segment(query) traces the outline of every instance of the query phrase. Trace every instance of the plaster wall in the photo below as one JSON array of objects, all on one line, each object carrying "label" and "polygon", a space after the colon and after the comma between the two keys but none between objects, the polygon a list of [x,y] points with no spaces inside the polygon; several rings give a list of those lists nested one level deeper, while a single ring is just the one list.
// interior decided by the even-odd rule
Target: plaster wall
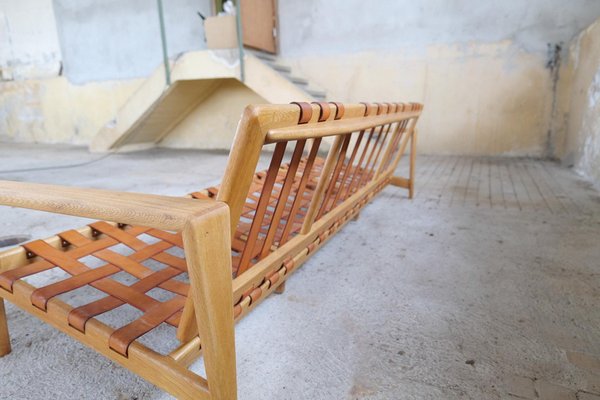
[{"label": "plaster wall", "polygon": [[566,120],[566,134],[563,139],[562,154],[564,162],[573,166],[583,175],[600,185],[600,18],[579,35],[569,48],[569,61],[565,68],[565,77],[569,78],[570,84],[561,94],[564,106],[563,115]]},{"label": "plaster wall", "polygon": [[62,57],[57,32],[56,22],[51,0],[0,0],[0,80],[15,80],[32,78],[53,77],[59,75]]},{"label": "plaster wall", "polygon": [[73,85],[64,76],[45,79],[32,79],[7,82],[0,82],[0,142],[66,143],[87,145],[95,134],[116,115],[118,110],[143,81],[142,79],[96,82],[83,85]]},{"label": "plaster wall", "polygon": [[[71,82],[78,84],[94,81],[139,78],[149,76],[162,61],[162,46],[157,2],[145,0],[104,0],[100,2],[92,0],[54,0],[54,7],[64,62],[64,72]],[[169,0],[163,2],[165,29],[169,56],[174,57],[186,51],[202,49],[206,49],[202,19],[196,14],[211,15],[211,0]]]},{"label": "plaster wall", "polygon": [[419,148],[421,152],[439,154],[461,154],[554,156],[556,127],[551,120],[557,106],[558,69],[554,66],[563,54],[556,46],[562,47],[600,15],[600,1],[575,1],[567,3],[553,0],[507,1],[493,3],[466,0],[458,1],[425,0],[417,3],[395,2],[365,2],[357,0],[316,0],[309,2],[281,1],[280,5],[281,48],[283,57],[298,73],[326,89],[330,99],[340,101],[385,101],[414,100],[426,104],[420,124]]},{"label": "plaster wall", "polygon": [[294,66],[318,85],[327,88],[329,99],[354,102],[367,101],[419,101],[426,105],[419,123],[419,151],[428,154],[454,154],[489,155],[496,154],[541,156],[545,150],[552,101],[551,76],[540,57],[515,47],[510,41],[485,44],[473,43],[462,45],[432,45],[421,55],[405,52],[388,53],[375,51],[364,51],[352,54],[305,56],[294,60]]},{"label": "plaster wall", "polygon": [[254,103],[265,103],[264,99],[235,79],[225,79],[212,94],[209,101],[204,101],[191,112],[189,116],[182,121],[158,144],[162,147],[173,148],[192,148],[221,149],[230,147],[236,131],[239,118],[246,105]]},{"label": "plaster wall", "polygon": [[[89,0],[0,0],[0,141],[19,142],[67,143],[87,145],[102,127],[114,119],[118,111],[162,61],[162,53],[158,13],[155,1],[135,0],[107,0],[100,2]],[[205,47],[202,23],[196,12],[210,14],[211,0],[170,0],[164,2],[165,21],[170,55],[174,57],[183,52]]]},{"label": "plaster wall", "polygon": [[[294,73],[327,90],[328,99],[338,101],[420,101],[426,104],[420,126],[420,150],[425,153],[454,154],[561,155],[567,142],[563,133],[566,129],[565,96],[557,96],[570,81],[556,75],[557,69],[548,67],[566,52],[554,51],[556,44],[567,43],[600,14],[600,2],[592,0],[573,0],[567,4],[558,0],[507,1],[497,4],[468,0],[455,1],[427,0],[416,3],[387,1],[374,3],[355,0],[314,0],[306,2],[279,0],[281,59],[294,68]],[[11,47],[0,46],[0,62],[4,81],[0,81],[0,140],[88,144],[101,127],[115,118],[118,111],[162,61],[158,17],[155,2],[136,0],[94,2],[90,0],[23,0],[18,2],[0,0],[0,32],[11,32]],[[204,48],[203,29],[196,12],[210,13],[210,0],[173,0],[164,3],[170,55],[175,59],[180,52]],[[235,122],[220,124],[211,112],[232,108],[223,100],[201,119],[181,123],[161,145],[177,147],[213,145],[206,135],[224,136]],[[257,99],[252,91],[241,94],[239,88],[227,87],[226,93],[244,100]],[[566,67],[560,76],[569,76]],[[200,135],[203,140],[192,143]]]},{"label": "plaster wall", "polygon": [[545,54],[549,43],[567,42],[600,16],[600,2],[593,0],[572,0],[568,2],[557,0],[505,0],[498,2],[471,0],[423,0],[416,2],[401,1],[315,0],[305,1],[279,0],[279,12],[281,51],[284,58],[312,55],[343,54],[371,50],[410,50],[423,54],[423,49],[432,44],[464,44],[472,42],[491,43],[508,40],[528,52]]}]

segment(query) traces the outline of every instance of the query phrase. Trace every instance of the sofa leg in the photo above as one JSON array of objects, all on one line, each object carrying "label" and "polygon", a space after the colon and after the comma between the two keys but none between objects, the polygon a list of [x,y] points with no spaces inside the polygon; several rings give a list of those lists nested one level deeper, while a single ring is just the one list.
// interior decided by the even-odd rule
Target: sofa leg
[{"label": "sofa leg", "polygon": [[183,232],[184,247],[190,279],[190,296],[192,297],[199,335],[201,339],[208,385],[212,400],[237,400],[236,361],[231,270],[231,247],[229,209],[225,206],[217,211],[189,220]]},{"label": "sofa leg", "polygon": [[415,171],[416,155],[417,137],[417,133],[415,129],[410,139],[411,143],[410,156],[409,182],[409,199],[413,199],[414,193]]},{"label": "sofa leg", "polygon": [[285,291],[286,282],[285,281],[279,285],[274,291],[275,293],[279,294],[283,294]]},{"label": "sofa leg", "polygon": [[0,357],[7,355],[11,352],[11,347],[6,314],[4,304],[4,299],[0,297]]}]

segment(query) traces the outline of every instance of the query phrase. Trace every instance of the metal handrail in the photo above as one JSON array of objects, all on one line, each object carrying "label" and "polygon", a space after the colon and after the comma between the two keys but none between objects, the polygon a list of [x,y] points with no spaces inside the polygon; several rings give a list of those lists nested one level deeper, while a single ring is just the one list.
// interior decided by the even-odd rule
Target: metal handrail
[{"label": "metal handrail", "polygon": [[166,85],[170,87],[171,81],[171,75],[170,66],[168,54],[165,25],[164,20],[164,16],[162,0],[157,0],[158,10],[160,25],[161,38],[162,44],[163,60],[165,71],[166,81]]},{"label": "metal handrail", "polygon": [[237,28],[238,50],[240,66],[240,80],[245,83],[245,65],[244,58],[243,39],[243,35],[241,17],[241,0],[236,0],[236,22]]}]

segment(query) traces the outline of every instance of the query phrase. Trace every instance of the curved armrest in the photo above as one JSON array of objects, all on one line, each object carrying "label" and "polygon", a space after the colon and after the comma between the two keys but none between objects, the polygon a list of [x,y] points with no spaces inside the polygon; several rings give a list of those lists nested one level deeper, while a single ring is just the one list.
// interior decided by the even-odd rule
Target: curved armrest
[{"label": "curved armrest", "polygon": [[175,231],[181,231],[188,220],[227,206],[225,203],[215,201],[147,194],[123,192],[53,185],[0,180],[0,205],[4,205],[95,219],[103,220]]}]

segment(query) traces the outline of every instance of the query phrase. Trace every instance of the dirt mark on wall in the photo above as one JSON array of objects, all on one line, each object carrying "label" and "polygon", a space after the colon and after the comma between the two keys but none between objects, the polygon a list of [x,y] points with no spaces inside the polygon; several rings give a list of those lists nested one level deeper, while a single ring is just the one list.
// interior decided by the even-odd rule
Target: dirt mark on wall
[{"label": "dirt mark on wall", "polygon": [[[563,42],[558,43],[547,43],[547,59],[545,67],[549,70],[552,84],[551,93],[552,102],[551,103],[551,110],[550,121],[554,121],[557,108],[557,94],[558,82],[560,77],[561,55],[563,45]],[[553,135],[553,127],[551,122],[547,132],[544,154],[545,157],[552,159],[556,157],[556,152]]]}]

